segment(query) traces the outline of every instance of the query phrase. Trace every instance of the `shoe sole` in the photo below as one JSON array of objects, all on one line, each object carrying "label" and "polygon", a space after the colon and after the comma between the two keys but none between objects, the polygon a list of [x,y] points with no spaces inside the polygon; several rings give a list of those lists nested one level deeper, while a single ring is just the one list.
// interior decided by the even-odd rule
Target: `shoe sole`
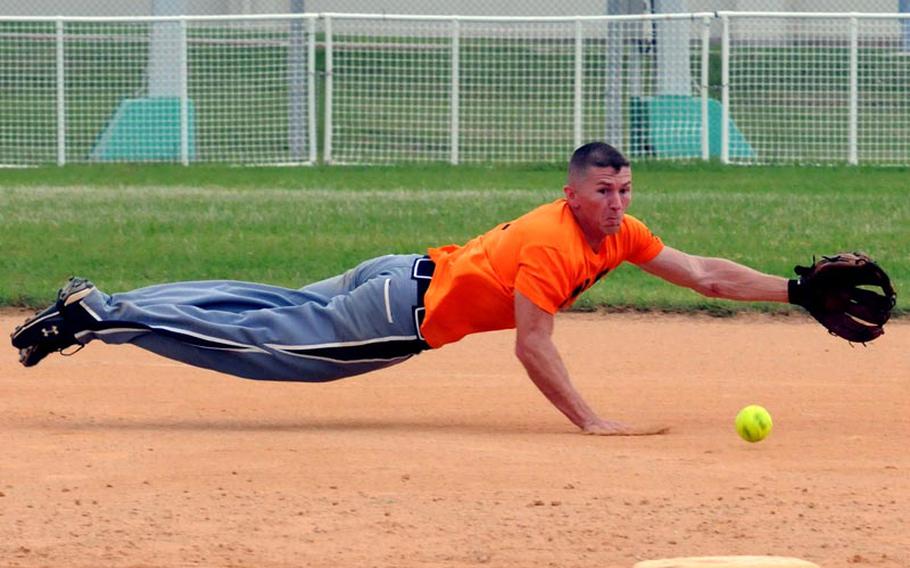
[{"label": "shoe sole", "polygon": [[38,346],[33,346],[19,350],[19,361],[23,366],[28,367],[34,366],[46,357],[51,352],[39,352]]}]

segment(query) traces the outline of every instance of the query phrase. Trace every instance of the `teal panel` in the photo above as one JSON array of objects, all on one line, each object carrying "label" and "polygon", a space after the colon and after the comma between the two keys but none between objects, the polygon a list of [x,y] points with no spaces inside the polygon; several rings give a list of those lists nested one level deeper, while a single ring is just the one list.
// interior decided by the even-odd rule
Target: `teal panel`
[{"label": "teal panel", "polygon": [[[631,136],[631,147],[633,155],[667,158],[701,158],[701,98],[678,95],[662,95],[631,100],[630,106],[631,123],[634,127]],[[722,107],[719,101],[708,99],[709,134],[709,155],[720,157],[721,141]],[[730,147],[729,158],[754,158],[756,153],[731,118],[729,122]]]},{"label": "teal panel", "polygon": [[[126,99],[121,102],[117,110],[105,128],[91,152],[90,159],[98,161],[181,161],[181,101],[179,97],[153,97],[155,98]],[[195,114],[193,102],[188,100],[188,153],[190,161],[195,158]]]}]

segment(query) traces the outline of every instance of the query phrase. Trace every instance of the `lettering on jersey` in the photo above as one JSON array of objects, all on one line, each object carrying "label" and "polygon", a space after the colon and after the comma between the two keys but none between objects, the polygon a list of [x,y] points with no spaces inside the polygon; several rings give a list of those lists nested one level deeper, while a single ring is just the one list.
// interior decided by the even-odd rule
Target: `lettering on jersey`
[{"label": "lettering on jersey", "polygon": [[591,283],[590,279],[585,279],[583,283],[579,284],[571,293],[570,299],[573,300],[585,290],[588,288]]},{"label": "lettering on jersey", "polygon": [[579,295],[601,279],[611,270],[607,268],[596,275],[592,282],[592,280],[588,278],[574,288],[570,296],[560,307],[561,308],[573,302]]},{"label": "lettering on jersey", "polygon": [[506,230],[512,224],[510,223],[505,223],[501,228],[501,230]]}]

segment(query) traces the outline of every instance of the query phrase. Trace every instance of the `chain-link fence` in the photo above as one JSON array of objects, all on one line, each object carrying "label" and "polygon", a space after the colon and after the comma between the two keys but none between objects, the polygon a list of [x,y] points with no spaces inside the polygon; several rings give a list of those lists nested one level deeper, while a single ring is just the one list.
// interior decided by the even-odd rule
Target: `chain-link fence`
[{"label": "chain-link fence", "polygon": [[244,164],[307,163],[316,160],[315,131],[315,17],[214,21],[173,18],[169,20],[20,21],[0,19],[0,164],[15,164],[133,161],[222,162]]},{"label": "chain-link fence", "polygon": [[[712,158],[741,163],[826,162],[910,164],[910,18],[898,15],[695,13],[635,16],[543,18],[324,15],[109,18],[0,18],[0,165],[119,161],[215,162],[245,164],[309,163],[518,162],[560,160],[584,140],[605,139],[637,158],[673,159]],[[720,41],[711,40],[714,27],[720,30]]]},{"label": "chain-link fence", "polygon": [[755,160],[768,163],[789,162],[910,163],[910,17],[900,20],[888,17],[837,15],[826,17],[740,15],[730,14],[729,19],[728,66],[729,70],[727,106],[733,122],[746,136],[756,151]]},{"label": "chain-link fence", "polygon": [[591,16],[614,14],[642,14],[656,12],[756,11],[769,12],[898,12],[905,0],[677,0],[671,2],[658,0],[564,0],[558,3],[547,0],[452,0],[445,2],[434,0],[29,0],[0,0],[0,15],[37,16],[83,16],[87,17],[173,15],[236,15],[308,12],[446,15],[522,17]]}]

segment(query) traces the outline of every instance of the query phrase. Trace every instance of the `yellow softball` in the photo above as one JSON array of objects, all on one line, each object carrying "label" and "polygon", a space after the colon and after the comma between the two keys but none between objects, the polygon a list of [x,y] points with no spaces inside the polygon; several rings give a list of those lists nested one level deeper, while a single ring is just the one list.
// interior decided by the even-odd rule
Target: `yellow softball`
[{"label": "yellow softball", "polygon": [[758,405],[749,405],[740,410],[735,419],[735,428],[740,437],[749,442],[757,442],[762,440],[770,434],[773,425],[771,416],[766,409]]}]

